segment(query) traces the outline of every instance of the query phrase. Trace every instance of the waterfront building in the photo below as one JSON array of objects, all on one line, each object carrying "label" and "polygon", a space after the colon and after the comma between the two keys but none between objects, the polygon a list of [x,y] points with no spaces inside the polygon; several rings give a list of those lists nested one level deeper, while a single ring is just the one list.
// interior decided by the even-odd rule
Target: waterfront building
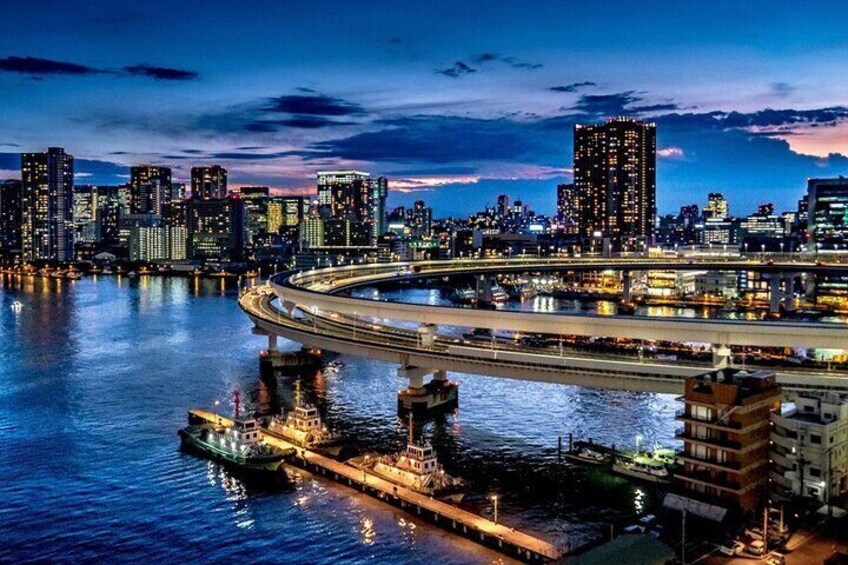
[{"label": "waterfront building", "polygon": [[6,180],[0,183],[0,258],[9,258],[20,253],[22,243],[21,234],[22,212],[22,183],[18,180]]},{"label": "waterfront building", "polygon": [[739,293],[739,278],[736,272],[730,271],[706,271],[702,272],[697,272],[695,279],[695,293],[702,296],[714,296],[728,299],[737,297]]},{"label": "waterfront building", "polygon": [[192,198],[205,200],[226,198],[228,194],[228,174],[226,169],[218,165],[208,166],[192,167],[191,172],[191,184]]},{"label": "waterfront building", "polygon": [[748,372],[738,369],[727,368],[685,379],[684,410],[676,416],[685,426],[677,435],[685,445],[679,457],[685,465],[675,473],[676,484],[685,496],[708,501],[747,514],[755,512],[762,502],[767,491],[769,463],[769,416],[780,408],[780,391],[774,374],[768,371]]},{"label": "waterfront building", "polygon": [[188,201],[187,209],[188,259],[195,259],[230,262],[242,260],[245,246],[245,223],[244,202],[237,198],[221,198],[211,199],[193,198]]},{"label": "waterfront building", "polygon": [[73,191],[74,169],[74,157],[64,152],[64,148],[52,147],[45,152],[35,153],[23,153],[21,157],[22,187],[22,243],[23,257],[24,261],[43,260],[69,261],[74,259]]},{"label": "waterfront building", "polygon": [[785,239],[786,233],[784,220],[774,213],[774,207],[772,203],[758,205],[758,211],[742,220],[741,224],[742,242],[746,252],[776,251],[780,248],[781,244],[785,245]]},{"label": "waterfront building", "polygon": [[780,500],[785,500],[795,497],[808,497],[827,503],[848,492],[848,395],[833,392],[821,393],[805,393],[796,397],[794,401],[785,405],[779,413],[772,414],[771,447],[772,472],[770,478],[771,490],[774,497]]},{"label": "waterfront building", "polygon": [[807,229],[812,248],[817,251],[834,251],[848,249],[848,183],[848,178],[841,177],[826,179],[808,179],[807,209]]},{"label": "waterfront building", "polygon": [[162,224],[162,217],[154,214],[123,214],[119,217],[118,240],[118,244],[127,249],[132,245],[131,239],[134,228],[149,228],[160,227]]},{"label": "waterfront building", "polygon": [[168,167],[145,164],[130,168],[129,194],[130,198],[130,212],[134,214],[152,214],[161,215],[164,206],[172,200],[172,170]]},{"label": "waterfront building", "polygon": [[74,187],[73,200],[73,220],[75,228],[75,243],[93,243],[100,240],[99,227],[97,220],[98,202],[98,194],[97,187],[90,185],[80,185]]},{"label": "waterfront building", "polygon": [[574,184],[576,188],[579,223],[579,235],[585,240],[604,241],[604,246],[614,251],[633,251],[653,241],[656,194],[656,128],[654,124],[642,122],[631,118],[620,117],[608,119],[604,124],[574,126]]}]

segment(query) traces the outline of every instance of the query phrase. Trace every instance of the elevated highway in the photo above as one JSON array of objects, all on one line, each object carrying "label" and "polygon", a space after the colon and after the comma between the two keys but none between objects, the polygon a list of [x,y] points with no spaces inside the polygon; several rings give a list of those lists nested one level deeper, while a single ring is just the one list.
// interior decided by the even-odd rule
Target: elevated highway
[{"label": "elevated highway", "polygon": [[[240,306],[255,324],[255,332],[273,337],[281,336],[308,346],[395,363],[402,367],[425,367],[438,370],[611,389],[681,394],[683,390],[683,379],[708,371],[713,367],[701,365],[587,355],[539,350],[528,351],[494,344],[481,344],[435,334],[426,342],[421,332],[361,321],[360,316],[374,316],[373,311],[360,310],[347,316],[342,311],[288,303],[285,308],[276,307],[277,288],[273,285],[259,286],[245,292],[239,299]],[[777,370],[778,380],[786,390],[833,390],[848,391],[848,375],[807,371]],[[467,318],[460,325],[470,325]],[[378,305],[386,303],[363,301]]]},{"label": "elevated highway", "polygon": [[776,274],[802,272],[848,274],[848,264],[828,265],[805,261],[762,262],[735,260],[662,260],[635,258],[594,258],[590,259],[556,259],[448,261],[434,261],[408,264],[356,265],[319,269],[291,274],[278,274],[271,278],[270,286],[288,311],[334,312],[355,317],[371,317],[412,322],[425,326],[446,325],[518,332],[557,335],[597,336],[643,340],[710,343],[719,348],[731,346],[848,349],[848,325],[781,321],[747,321],[644,317],[502,311],[388,302],[339,295],[341,291],[383,282],[448,276],[452,275],[595,270],[635,271],[661,269],[686,270],[745,270]]}]

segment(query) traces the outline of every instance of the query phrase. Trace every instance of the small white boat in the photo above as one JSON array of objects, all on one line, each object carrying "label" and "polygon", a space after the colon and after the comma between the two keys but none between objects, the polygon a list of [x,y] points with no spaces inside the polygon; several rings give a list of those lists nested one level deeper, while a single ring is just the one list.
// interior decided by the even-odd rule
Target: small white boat
[{"label": "small white boat", "polygon": [[329,429],[323,422],[317,407],[309,404],[301,405],[300,398],[300,380],[295,382],[296,392],[296,398],[294,410],[289,413],[285,418],[281,416],[275,416],[266,427],[268,431],[302,447],[313,448],[328,447],[342,443],[344,439],[343,435]]},{"label": "small white boat", "polygon": [[597,466],[609,464],[611,461],[611,456],[587,447],[583,447],[573,452],[566,453],[566,457],[570,460]]},{"label": "small white boat", "polygon": [[18,300],[15,300],[11,305],[11,310],[16,313],[17,313],[21,312],[23,308],[23,304]]}]

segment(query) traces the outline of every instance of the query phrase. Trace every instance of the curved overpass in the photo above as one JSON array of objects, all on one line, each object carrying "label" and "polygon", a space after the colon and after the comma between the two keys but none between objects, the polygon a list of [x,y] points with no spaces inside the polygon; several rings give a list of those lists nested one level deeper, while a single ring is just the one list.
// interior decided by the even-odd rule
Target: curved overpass
[{"label": "curved overpass", "polygon": [[[335,312],[315,313],[289,312],[273,305],[276,296],[271,286],[258,286],[243,293],[238,303],[255,324],[255,333],[284,337],[308,346],[395,363],[403,367],[414,366],[447,371],[611,389],[681,394],[683,390],[683,379],[708,371],[711,367],[666,362],[540,351],[529,353],[516,348],[471,343],[452,338],[437,336],[431,345],[423,345],[417,332],[378,324],[367,324],[355,318],[346,318]],[[848,391],[848,379],[844,375],[780,370],[776,376],[786,390],[833,390]]]},{"label": "curved overpass", "polygon": [[735,260],[684,261],[631,258],[561,259],[442,261],[400,264],[356,265],[318,269],[296,273],[282,273],[271,277],[270,286],[287,310],[299,309],[315,313],[325,311],[357,317],[372,317],[413,322],[423,325],[443,325],[557,335],[600,336],[644,340],[709,343],[722,346],[737,346],[848,349],[848,325],[778,321],[746,321],[640,317],[483,310],[455,307],[397,303],[342,296],[339,291],[383,282],[451,275],[593,270],[604,269],[632,271],[662,269],[685,270],[751,270],[766,273],[789,273],[804,272],[848,274],[848,265],[824,265],[810,262],[788,261],[767,263]]}]

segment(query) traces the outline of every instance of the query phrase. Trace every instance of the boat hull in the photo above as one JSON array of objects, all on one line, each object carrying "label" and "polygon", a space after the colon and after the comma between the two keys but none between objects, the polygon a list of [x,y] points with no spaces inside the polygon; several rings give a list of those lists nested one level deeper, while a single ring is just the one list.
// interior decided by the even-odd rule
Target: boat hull
[{"label": "boat hull", "polygon": [[279,454],[260,457],[242,457],[222,449],[206,441],[197,433],[197,429],[190,426],[179,431],[179,435],[181,439],[181,446],[183,450],[199,455],[220,463],[243,476],[248,476],[252,478],[279,481],[283,481],[286,476],[282,467],[283,455]]}]

